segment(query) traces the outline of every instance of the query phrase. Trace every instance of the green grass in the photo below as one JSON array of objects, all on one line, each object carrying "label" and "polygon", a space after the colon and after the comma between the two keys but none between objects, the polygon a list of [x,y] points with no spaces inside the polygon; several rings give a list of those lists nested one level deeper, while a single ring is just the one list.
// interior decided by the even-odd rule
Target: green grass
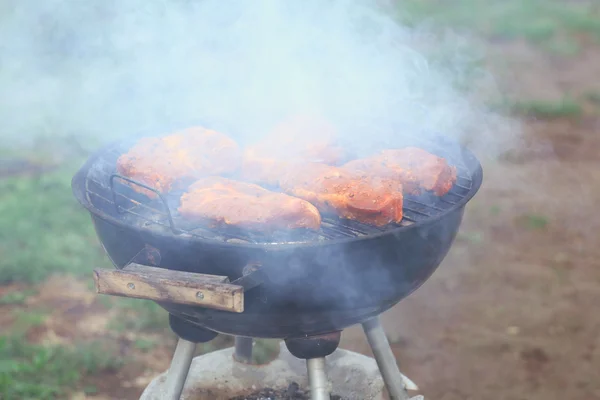
[{"label": "green grass", "polygon": [[196,348],[195,356],[199,356],[208,353],[234,346],[234,337],[226,335],[219,335],[210,341],[205,343],[199,343]]},{"label": "green grass", "polygon": [[580,116],[583,112],[583,108],[580,103],[570,98],[564,98],[558,101],[546,100],[527,100],[505,101],[499,104],[495,104],[490,107],[497,109],[510,112],[518,115],[529,116],[547,119],[558,118],[568,118]]},{"label": "green grass", "polygon": [[102,300],[106,304],[112,304],[113,307],[117,307],[120,311],[109,324],[109,328],[118,332],[133,331],[162,331],[168,329],[168,313],[154,302],[146,300],[122,298],[111,298],[108,300]]},{"label": "green grass", "polygon": [[35,290],[27,290],[23,291],[16,291],[12,292],[0,297],[0,305],[17,305],[24,304],[28,298],[36,293]]},{"label": "green grass", "polygon": [[543,100],[531,101],[517,101],[512,106],[512,110],[518,113],[546,118],[573,117],[581,115],[583,110],[581,105],[577,102],[568,98],[557,101],[547,101]]},{"label": "green grass", "polygon": [[589,101],[597,105],[600,105],[600,91],[590,91],[585,94],[585,98]]},{"label": "green grass", "polygon": [[0,338],[0,397],[4,400],[26,400],[65,399],[67,393],[77,385],[83,374],[93,374],[102,371],[110,371],[115,370],[123,363],[118,357],[114,356],[114,352],[101,343],[95,342],[79,345],[73,348],[58,346],[49,347],[25,343],[20,336],[5,336]]},{"label": "green grass", "polygon": [[581,2],[577,3],[558,0],[505,0],[501,1],[479,0],[466,0],[450,2],[443,0],[405,0],[398,3],[399,16],[402,21],[411,25],[417,25],[425,21],[439,27],[449,27],[470,30],[491,38],[515,39],[522,38],[534,44],[539,44],[548,51],[561,53],[577,51],[577,35],[586,35],[600,41],[600,10],[590,2]]},{"label": "green grass", "polygon": [[24,335],[32,328],[42,325],[46,320],[49,314],[43,310],[34,310],[20,309],[12,313],[15,319],[10,328],[13,334]]},{"label": "green grass", "polygon": [[544,216],[535,214],[529,214],[523,215],[520,219],[521,225],[528,229],[533,230],[542,230],[547,227],[549,223],[548,219]]},{"label": "green grass", "polygon": [[[280,348],[280,339],[254,339],[251,362],[252,364],[263,365],[272,361],[278,357]],[[226,348],[234,346],[234,339],[232,336],[220,335],[211,341],[206,343],[198,344],[196,354],[200,355]]]},{"label": "green grass", "polygon": [[[109,264],[97,240],[89,215],[74,199],[70,185],[71,177],[84,159],[84,154],[77,145],[39,137],[27,148],[0,148],[0,160],[3,165],[15,165],[53,166],[41,172],[33,172],[25,170],[23,174],[0,178],[0,285],[12,282],[37,283],[55,273],[62,273],[91,277],[91,268]],[[0,399],[40,399],[65,399],[70,391],[81,390],[90,393],[96,389],[89,387],[79,387],[82,377],[102,371],[112,371],[120,366],[121,361],[107,344],[98,342],[78,343],[74,346],[47,346],[29,343],[26,338],[31,329],[44,324],[48,315],[48,311],[41,309],[32,310],[22,306],[36,292],[32,289],[8,293],[0,298],[0,306],[18,306],[10,310],[6,308],[1,312],[12,312],[12,324],[1,329],[4,335],[0,337]]]},{"label": "green grass", "polygon": [[549,53],[564,57],[575,56],[581,52],[582,46],[574,39],[564,35],[555,38],[551,41],[548,41],[540,44],[540,48],[541,48]]},{"label": "green grass", "polygon": [[458,240],[462,240],[473,244],[479,244],[483,243],[484,239],[485,239],[483,233],[478,231],[469,232],[460,230],[457,234],[457,238]]},{"label": "green grass", "polygon": [[135,339],[133,344],[135,348],[143,352],[147,352],[153,349],[156,345],[156,341],[148,339],[138,338],[139,339]]},{"label": "green grass", "polygon": [[278,357],[280,348],[280,340],[276,339],[255,339],[252,351],[252,363],[261,365],[262,364],[266,364],[272,361]]},{"label": "green grass", "polygon": [[0,284],[14,281],[27,282],[39,282],[52,273],[68,273],[80,276],[91,274],[91,269],[109,263],[99,245],[89,216],[75,200],[71,192],[70,181],[79,164],[69,164],[61,167],[51,172],[33,176],[16,176],[0,179],[0,255]]}]

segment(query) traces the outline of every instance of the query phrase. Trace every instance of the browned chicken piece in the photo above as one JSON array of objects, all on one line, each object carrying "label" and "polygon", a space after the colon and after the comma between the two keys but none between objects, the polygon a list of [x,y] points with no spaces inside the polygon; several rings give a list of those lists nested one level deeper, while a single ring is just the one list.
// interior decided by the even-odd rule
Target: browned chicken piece
[{"label": "browned chicken piece", "polygon": [[457,178],[456,168],[448,164],[446,160],[419,148],[407,147],[408,148],[383,150],[379,154],[366,158],[356,160],[346,163],[343,167],[368,176],[379,176],[384,178],[397,179],[403,184],[405,193],[414,194],[419,194],[423,191],[430,191],[439,196],[445,195],[453,186]]},{"label": "browned chicken piece", "polygon": [[[174,189],[182,188],[185,184],[205,176],[232,173],[239,168],[241,160],[241,150],[235,141],[220,132],[199,127],[193,127],[162,137],[153,137],[140,139],[127,153],[120,156],[117,162],[117,171],[122,175],[137,181],[164,193]],[[157,197],[154,193],[134,184],[130,184],[133,189],[152,198]]]},{"label": "browned chicken piece", "polygon": [[290,165],[300,161],[309,162],[320,162],[326,164],[335,165],[343,161],[344,151],[337,143],[337,133],[335,127],[324,120],[312,117],[297,116],[288,119],[274,128],[261,142],[246,149],[243,157],[242,176],[245,180],[271,186],[277,186],[279,177]]},{"label": "browned chicken piece", "polygon": [[340,217],[378,226],[382,226],[391,223],[399,223],[402,219],[403,194],[402,185],[399,181],[377,177],[369,177],[354,173],[346,169],[319,163],[309,163],[290,167],[280,182],[280,186],[286,193],[309,201],[325,214],[332,214]]},{"label": "browned chicken piece", "polygon": [[282,230],[304,229],[319,230],[321,223],[321,216],[316,207],[304,200],[281,193],[273,192],[254,184],[242,182],[220,177],[207,177],[195,182],[181,198],[181,203],[178,210],[181,215],[191,221],[197,222],[211,228],[223,226],[232,226],[258,232],[270,232]]}]

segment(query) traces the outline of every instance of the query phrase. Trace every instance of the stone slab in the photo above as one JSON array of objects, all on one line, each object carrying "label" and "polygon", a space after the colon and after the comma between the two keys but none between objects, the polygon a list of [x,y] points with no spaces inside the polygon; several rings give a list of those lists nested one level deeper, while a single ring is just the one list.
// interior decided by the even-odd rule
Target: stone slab
[{"label": "stone slab", "polygon": [[[233,348],[212,352],[193,359],[181,400],[228,400],[232,397],[250,393],[263,388],[283,389],[288,387],[291,382],[295,382],[303,388],[309,387],[305,362],[291,355],[282,341],[280,348],[280,353],[278,358],[266,365],[247,365],[233,361]],[[374,359],[349,351],[339,349],[326,358],[327,375],[333,393],[347,400],[383,400],[384,384]],[[139,400],[161,400],[166,376],[166,372],[153,379],[143,393]]]}]

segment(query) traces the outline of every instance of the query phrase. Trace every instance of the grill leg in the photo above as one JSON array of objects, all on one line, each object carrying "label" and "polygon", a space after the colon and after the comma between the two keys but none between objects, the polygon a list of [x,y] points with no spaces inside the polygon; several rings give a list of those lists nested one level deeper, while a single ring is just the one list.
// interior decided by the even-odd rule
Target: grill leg
[{"label": "grill leg", "polygon": [[217,333],[192,324],[169,313],[169,323],[172,330],[179,338],[169,370],[168,369],[165,385],[165,400],[180,400],[181,394],[183,390],[196,347],[196,343],[205,343],[210,341],[218,335]]},{"label": "grill leg", "polygon": [[250,363],[252,359],[252,354],[253,338],[248,337],[235,336],[235,350],[234,357],[236,361],[244,363]]},{"label": "grill leg", "polygon": [[409,396],[406,390],[403,379],[382,326],[378,316],[363,323],[362,326],[374,355],[385,384],[392,400],[408,400]]},{"label": "grill leg", "polygon": [[329,383],[325,371],[325,357],[333,353],[337,348],[339,344],[341,336],[341,331],[313,336],[305,336],[285,339],[286,346],[292,355],[298,358],[306,360],[311,396],[311,400],[330,400]]},{"label": "grill leg", "polygon": [[306,359],[308,374],[311,396],[311,400],[329,400],[330,396],[327,379],[325,371],[325,357],[321,358]]},{"label": "grill leg", "polygon": [[165,400],[179,400],[184,387],[184,386],[196,347],[195,343],[183,339],[179,339],[177,345],[171,364],[167,374],[166,383]]}]

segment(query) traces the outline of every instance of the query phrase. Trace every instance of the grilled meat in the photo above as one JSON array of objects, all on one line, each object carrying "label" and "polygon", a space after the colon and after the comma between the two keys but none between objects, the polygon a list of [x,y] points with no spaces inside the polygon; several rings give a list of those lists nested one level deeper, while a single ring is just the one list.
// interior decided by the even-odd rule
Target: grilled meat
[{"label": "grilled meat", "polygon": [[336,215],[340,217],[378,226],[382,226],[391,223],[399,223],[402,218],[402,209],[403,203],[402,184],[397,180],[375,177],[362,176],[347,169],[319,163],[309,163],[290,166],[285,175],[280,181],[280,186],[286,193],[306,200],[312,203],[323,213]]},{"label": "grilled meat", "polygon": [[195,182],[181,198],[181,203],[178,210],[181,215],[189,220],[211,227],[226,226],[232,226],[253,231],[266,232],[303,228],[313,230],[319,230],[321,222],[321,217],[319,211],[307,201],[284,194],[270,191],[254,184],[241,182],[221,177],[207,177]]},{"label": "grilled meat", "polygon": [[[128,152],[119,157],[117,161],[117,171],[122,175],[128,177],[164,193],[177,188],[182,188],[186,183],[205,176],[232,173],[240,167],[241,151],[236,142],[222,133],[200,127],[192,127],[170,135],[156,138],[152,137],[139,140]],[[137,185],[132,184],[133,189],[154,199],[155,194]]]},{"label": "grilled meat", "polygon": [[253,148],[248,148],[244,151],[241,171],[241,177],[246,181],[258,183],[262,185],[273,187],[277,187],[281,174],[289,167],[289,162],[285,160],[269,156],[267,152],[251,147]]},{"label": "grilled meat", "polygon": [[245,180],[270,186],[277,186],[279,178],[285,171],[291,165],[301,161],[308,162],[319,162],[331,165],[335,165],[341,162],[344,156],[343,150],[336,142],[337,133],[334,127],[325,121],[315,118],[298,116],[287,120],[277,126],[259,143],[246,149],[243,157],[242,176]]},{"label": "grilled meat", "polygon": [[412,194],[419,194],[423,191],[430,191],[439,196],[445,195],[452,187],[457,180],[456,168],[448,164],[446,160],[419,148],[407,147],[408,148],[383,150],[379,154],[369,157],[348,162],[343,167],[366,176],[378,176],[383,178],[398,179],[403,185],[405,193]]}]

